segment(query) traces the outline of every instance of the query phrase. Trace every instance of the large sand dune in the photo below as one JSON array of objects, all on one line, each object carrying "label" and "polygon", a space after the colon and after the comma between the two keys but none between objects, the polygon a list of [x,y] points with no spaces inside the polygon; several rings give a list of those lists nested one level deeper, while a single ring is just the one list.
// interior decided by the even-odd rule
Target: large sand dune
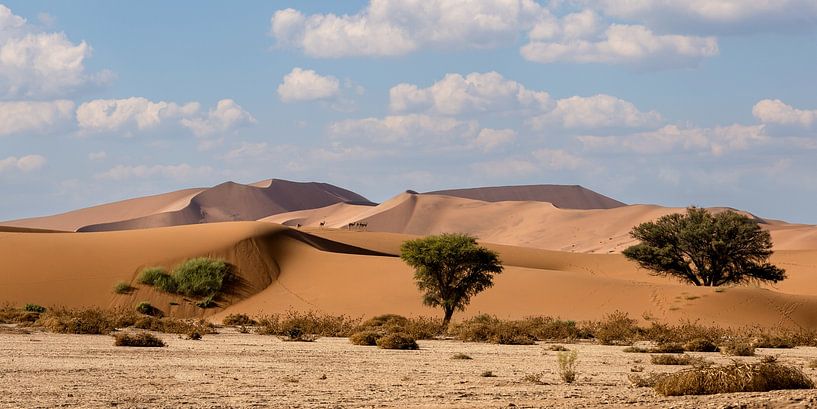
[{"label": "large sand dune", "polygon": [[[389,312],[411,315],[435,315],[439,312],[423,306],[413,283],[411,270],[395,256],[400,243],[413,235],[319,229],[302,231],[262,222],[235,222],[99,233],[62,233],[0,232],[0,256],[5,261],[0,281],[0,300],[17,304],[32,302],[45,305],[128,307],[146,299],[167,313],[182,316],[222,315],[233,312],[260,314],[282,312],[291,309],[366,316]],[[807,327],[817,326],[817,286],[796,284],[814,282],[812,270],[817,261],[817,250],[778,254],[790,272],[792,285],[781,286],[776,292],[761,288],[730,288],[718,293],[710,288],[695,288],[645,274],[619,255],[600,255],[558,252],[485,243],[499,252],[507,268],[491,289],[475,297],[464,317],[482,312],[510,318],[532,315],[551,315],[574,319],[598,319],[617,309],[637,318],[647,315],[666,322],[690,319],[717,325]],[[187,258],[196,256],[223,257],[236,266],[239,279],[219,302],[220,308],[203,310],[192,305],[192,301],[139,285],[132,294],[118,295],[112,289],[119,280],[134,283],[139,270],[146,266],[161,265],[170,267]]]},{"label": "large sand dune", "polygon": [[506,186],[443,190],[430,192],[426,194],[458,197],[490,202],[511,201],[533,201],[548,202],[559,208],[576,209],[608,209],[622,206],[626,204],[577,185],[543,185]]}]

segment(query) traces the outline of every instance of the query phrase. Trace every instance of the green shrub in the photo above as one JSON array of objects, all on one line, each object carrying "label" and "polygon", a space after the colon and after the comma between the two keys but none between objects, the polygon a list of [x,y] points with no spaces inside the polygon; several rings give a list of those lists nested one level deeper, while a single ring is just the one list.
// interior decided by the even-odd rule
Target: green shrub
[{"label": "green shrub", "polygon": [[152,334],[145,332],[133,334],[127,333],[119,333],[114,335],[116,346],[145,347],[162,347],[166,346],[162,340]]},{"label": "green shrub", "polygon": [[376,343],[379,348],[386,349],[413,350],[419,349],[419,347],[415,340],[407,335],[402,333],[391,333],[377,339]]},{"label": "green shrub", "polygon": [[173,282],[175,282],[176,292],[191,297],[206,297],[218,293],[223,287],[231,272],[231,266],[226,261],[202,257],[187,260],[175,268],[172,273]]},{"label": "green shrub", "polygon": [[29,304],[25,304],[23,310],[27,312],[32,312],[42,314],[42,313],[46,312],[46,308],[36,304],[31,304],[30,302]]},{"label": "green shrub", "polygon": [[369,346],[373,346],[377,345],[377,341],[382,335],[375,331],[367,330],[366,330],[352,334],[349,338],[351,343],[357,345]]},{"label": "green shrub", "polygon": [[114,292],[117,294],[127,294],[133,291],[135,289],[128,283],[123,281],[117,283],[114,288]]},{"label": "green shrub", "polygon": [[197,306],[204,309],[213,307],[217,305],[215,301],[215,296],[216,295],[212,294],[196,302],[196,306]]},{"label": "green shrub", "polygon": [[143,301],[137,304],[135,308],[137,312],[147,315],[152,316],[160,317],[164,314],[159,309],[153,306],[147,301]]},{"label": "green shrub", "polygon": [[685,351],[694,352],[718,352],[719,348],[714,343],[707,339],[703,338],[696,338],[686,343],[683,347]]},{"label": "green shrub", "polygon": [[664,355],[651,355],[651,363],[657,365],[689,365],[693,362],[690,357],[686,355],[671,355],[668,354]]},{"label": "green shrub", "polygon": [[734,340],[721,345],[720,349],[723,354],[733,356],[755,356],[755,349],[752,345],[747,342],[738,340]]},{"label": "green shrub", "polygon": [[575,381],[577,374],[576,370],[577,362],[577,351],[568,351],[566,352],[559,352],[557,356],[558,372],[561,379],[566,383],[571,383]]},{"label": "green shrub", "polygon": [[137,280],[139,283],[147,285],[156,286],[158,281],[164,278],[169,276],[165,269],[161,267],[147,267],[142,270]]},{"label": "green shrub", "polygon": [[657,393],[667,396],[700,395],[741,392],[762,392],[785,389],[811,389],[815,386],[812,380],[796,368],[775,363],[734,363],[730,365],[706,368],[702,367],[694,368],[666,375],[657,380],[654,387]]},{"label": "green shrub", "polygon": [[228,326],[240,326],[257,325],[258,323],[246,314],[229,314],[222,319],[222,324]]}]

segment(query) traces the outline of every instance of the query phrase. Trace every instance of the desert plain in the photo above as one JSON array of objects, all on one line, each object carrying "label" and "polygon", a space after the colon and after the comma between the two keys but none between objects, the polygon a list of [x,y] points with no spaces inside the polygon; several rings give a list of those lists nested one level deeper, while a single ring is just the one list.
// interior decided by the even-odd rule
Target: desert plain
[{"label": "desert plain", "polygon": [[[398,257],[404,240],[446,232],[470,233],[499,255],[505,268],[491,288],[475,296],[466,310],[455,314],[454,322],[483,314],[509,320],[541,315],[579,321],[600,320],[618,310],[642,324],[691,322],[707,326],[797,331],[817,329],[817,227],[770,220],[743,211],[770,232],[774,242],[773,263],[787,270],[788,278],[778,284],[717,288],[694,287],[669,278],[651,275],[620,254],[634,242],[629,233],[634,225],[685,209],[625,204],[576,186],[542,185],[418,193],[407,190],[378,205],[335,185],[270,180],[246,185],[231,183],[129,200],[47,217],[0,222],[0,302],[13,306],[35,304],[51,308],[133,309],[139,302],[148,302],[167,316],[219,322],[231,313],[258,316],[296,311],[366,318],[387,313],[413,317],[439,317],[442,312],[423,305],[410,268]],[[542,340],[534,345],[497,345],[445,339],[421,340],[417,351],[396,351],[353,345],[345,338],[322,337],[313,342],[284,342],[277,337],[240,332],[226,326],[196,342],[171,334],[158,334],[168,345],[163,348],[115,347],[109,335],[52,334],[35,327],[4,326],[0,331],[0,407],[520,407],[814,407],[817,403],[815,390],[666,397],[628,382],[629,374],[674,371],[679,367],[651,365],[649,354],[624,353],[621,346],[605,346],[583,341],[564,345],[578,353],[578,379],[572,385],[561,382],[556,371],[556,354]],[[164,292],[138,282],[139,272],[152,265],[170,268],[192,257],[221,258],[233,266],[237,280],[208,307],[203,309],[188,297]],[[713,362],[757,361],[768,354],[817,378],[817,370],[808,366],[817,356],[814,346],[781,350],[759,350],[756,357],[728,357],[715,353],[693,353]],[[113,287],[123,281],[134,288],[119,294]],[[472,360],[451,360],[456,353],[468,354]]]}]

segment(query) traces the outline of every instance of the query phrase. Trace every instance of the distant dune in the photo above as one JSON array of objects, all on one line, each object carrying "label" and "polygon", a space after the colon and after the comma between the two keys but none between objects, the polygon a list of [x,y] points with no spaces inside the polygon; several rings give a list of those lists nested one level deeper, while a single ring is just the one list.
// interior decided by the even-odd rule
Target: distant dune
[{"label": "distant dune", "polygon": [[512,201],[527,201],[548,202],[559,208],[566,209],[607,209],[624,206],[626,204],[577,185],[552,185],[542,184],[540,185],[529,185],[473,188],[444,190],[429,192],[423,194],[450,196],[489,202]]},{"label": "distant dune", "polygon": [[341,202],[372,205],[366,198],[355,193],[326,183],[305,183],[271,179],[249,185],[227,182],[208,189],[190,189],[158,195],[122,201],[47,217],[33,218],[0,223],[0,225],[70,231],[109,231],[228,221],[252,221],[278,213],[305,209],[318,208]]}]

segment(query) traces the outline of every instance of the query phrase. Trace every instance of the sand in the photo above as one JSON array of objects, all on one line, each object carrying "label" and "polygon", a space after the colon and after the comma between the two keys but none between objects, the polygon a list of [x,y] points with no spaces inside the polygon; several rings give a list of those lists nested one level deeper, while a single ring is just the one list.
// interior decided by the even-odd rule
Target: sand
[{"label": "sand", "polygon": [[[643,367],[643,373],[677,371],[684,367],[651,365],[648,354],[622,353],[622,347],[576,344],[564,345],[578,352],[578,381],[569,385],[561,382],[556,371],[556,352],[546,351],[547,344],[527,346],[507,346],[443,340],[419,341],[419,351],[391,351],[352,345],[345,338],[322,338],[313,343],[283,342],[274,337],[240,333],[224,328],[220,334],[206,335],[202,341],[184,340],[175,335],[157,334],[169,345],[165,348],[114,347],[112,337],[37,333],[12,335],[0,333],[0,381],[3,385],[0,407],[48,408],[53,407],[118,407],[129,408],[156,407],[224,407],[359,408],[370,407],[397,408],[507,408],[512,404],[522,408],[650,407],[655,408],[801,408],[817,406],[817,390],[722,394],[713,396],[661,397],[648,388],[633,388],[627,379],[633,367]],[[758,355],[776,355],[782,363],[802,367],[817,356],[817,348],[798,348],[787,350],[758,349]],[[716,353],[693,353],[723,365],[734,359]],[[535,384],[523,378],[540,373],[543,384]],[[450,360],[455,353],[469,354],[473,360]],[[817,375],[816,369],[803,369],[812,379]],[[734,358],[753,363],[760,357]],[[495,377],[481,377],[484,371],[492,371]]]}]

